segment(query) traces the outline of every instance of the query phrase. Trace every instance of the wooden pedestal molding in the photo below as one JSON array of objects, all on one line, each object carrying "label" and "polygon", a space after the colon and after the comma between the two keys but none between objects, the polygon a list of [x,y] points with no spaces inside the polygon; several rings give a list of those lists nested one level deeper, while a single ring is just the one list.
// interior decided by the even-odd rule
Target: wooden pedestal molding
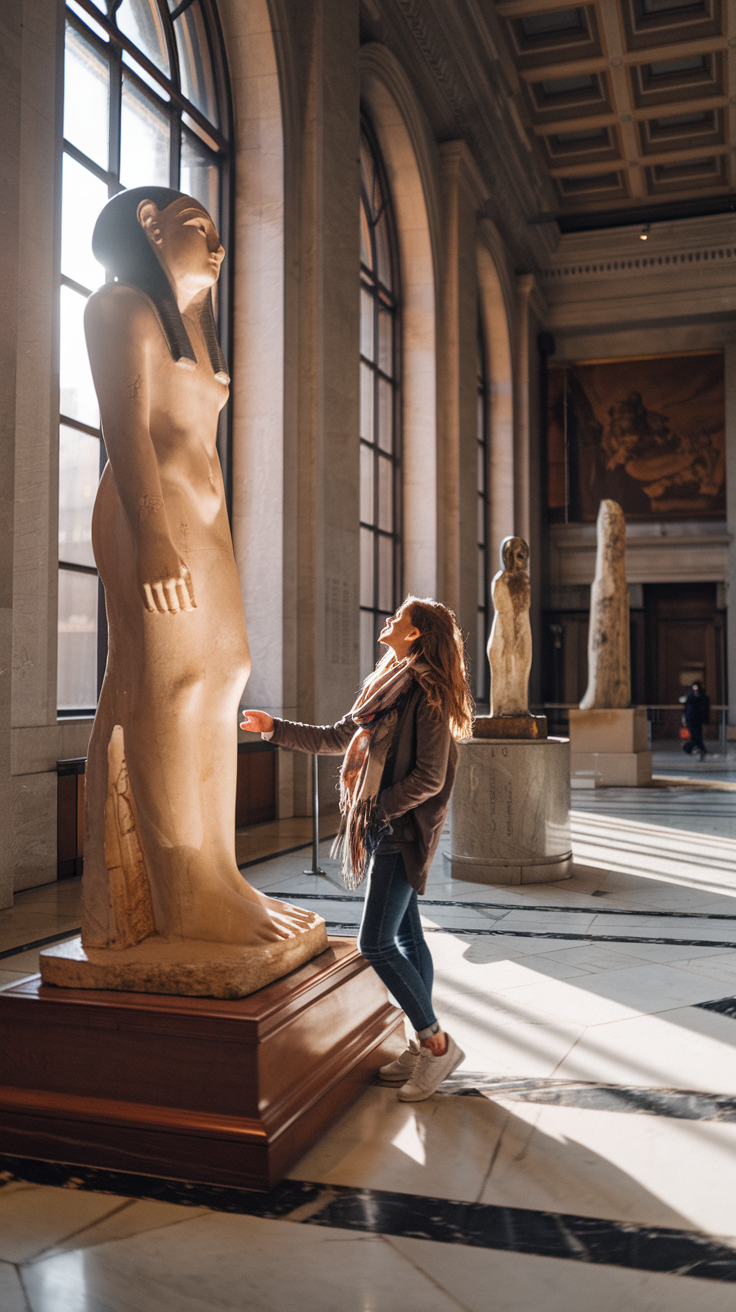
[{"label": "wooden pedestal molding", "polygon": [[350,939],[331,938],[328,950],[288,976],[241,1000],[226,1000],[45,987],[37,976],[0,993],[0,1151],[9,1154],[264,1190],[273,1187],[300,1156],[341,1116],[374,1078],[379,1065],[394,1058],[404,1048],[403,1015],[389,1003],[385,989]]}]

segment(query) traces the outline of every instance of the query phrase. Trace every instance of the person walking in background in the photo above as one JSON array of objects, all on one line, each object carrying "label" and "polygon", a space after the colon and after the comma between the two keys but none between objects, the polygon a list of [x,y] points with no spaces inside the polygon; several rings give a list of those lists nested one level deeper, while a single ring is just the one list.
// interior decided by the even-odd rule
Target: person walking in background
[{"label": "person walking in background", "polygon": [[689,756],[695,749],[698,753],[701,762],[705,759],[706,749],[703,740],[703,726],[709,722],[710,704],[700,681],[695,681],[685,699],[684,712],[685,723],[690,735],[689,740],[683,744],[683,749]]},{"label": "person walking in background", "polygon": [[389,649],[365,681],[351,711],[333,726],[315,726],[281,720],[255,710],[244,711],[241,728],[263,733],[280,746],[312,753],[345,754],[340,780],[341,825],[334,851],[342,857],[343,881],[352,890],[367,878],[367,889],[357,946],[409,1018],[417,1037],[397,1060],[379,1069],[382,1079],[402,1086],[397,1097],[404,1101],[426,1100],[464,1059],[464,1053],[438,1022],[432,1005],[433,961],[423,933],[418,905],[445,821],[456,770],[457,750],[454,740],[471,736],[473,715],[462,636],[452,612],[434,600],[409,597],[383,627],[378,640]]}]

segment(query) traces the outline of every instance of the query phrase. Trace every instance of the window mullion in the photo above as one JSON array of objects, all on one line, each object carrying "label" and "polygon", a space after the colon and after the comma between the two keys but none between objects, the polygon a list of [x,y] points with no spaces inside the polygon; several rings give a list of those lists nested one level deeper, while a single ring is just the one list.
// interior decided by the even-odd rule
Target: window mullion
[{"label": "window mullion", "polygon": [[121,141],[122,66],[121,51],[111,43],[109,55],[110,61],[109,116],[109,171],[111,176],[109,186],[110,196],[114,195],[119,189]]},{"label": "window mullion", "polygon": [[[380,437],[379,393],[377,364],[378,344],[378,302],[374,287],[373,294],[373,448],[372,454],[373,466],[373,515],[374,579],[374,633],[376,628],[378,610],[380,603],[380,592],[381,588],[379,538],[378,530],[379,518],[379,497],[380,463],[378,453]],[[375,250],[375,229],[373,229],[374,237],[374,252]]]},{"label": "window mullion", "polygon": [[180,189],[181,140],[181,113],[172,106],[169,117],[170,121],[170,186],[174,189]]}]

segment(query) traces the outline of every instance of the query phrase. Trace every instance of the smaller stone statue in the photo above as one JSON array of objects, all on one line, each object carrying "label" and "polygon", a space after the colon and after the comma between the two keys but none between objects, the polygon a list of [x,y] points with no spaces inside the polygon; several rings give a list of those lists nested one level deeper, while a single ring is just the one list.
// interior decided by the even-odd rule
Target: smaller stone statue
[{"label": "smaller stone statue", "polygon": [[631,699],[629,620],[629,596],[626,575],[626,527],[624,515],[619,505],[614,500],[602,500],[597,519],[597,549],[595,575],[591,588],[591,602],[588,647],[589,673],[588,688],[580,704],[580,710],[601,709],[617,709],[629,707]]},{"label": "smaller stone statue", "polygon": [[501,546],[501,569],[492,580],[491,595],[495,612],[488,648],[488,657],[491,669],[491,717],[529,717],[528,689],[532,658],[532,638],[529,614],[530,603],[529,546],[521,537],[506,537]]}]

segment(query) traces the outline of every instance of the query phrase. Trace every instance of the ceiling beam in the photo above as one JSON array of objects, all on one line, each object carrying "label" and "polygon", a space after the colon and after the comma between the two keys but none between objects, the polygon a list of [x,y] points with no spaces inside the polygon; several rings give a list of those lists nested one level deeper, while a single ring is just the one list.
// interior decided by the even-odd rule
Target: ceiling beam
[{"label": "ceiling beam", "polygon": [[[632,121],[643,121],[656,118],[664,118],[676,114],[698,112],[706,110],[729,107],[729,99],[725,96],[703,99],[631,110]],[[611,111],[602,114],[571,117],[534,125],[533,130],[536,136],[544,136],[576,130],[582,128],[614,125],[619,123],[619,114]]]},{"label": "ceiling beam", "polygon": [[[711,158],[730,154],[729,145],[720,145],[648,155],[642,162],[643,166],[650,167],[660,164],[673,164],[693,161],[704,158]],[[551,165],[547,168],[550,176],[557,178],[586,176],[628,167],[625,160],[619,159],[608,159],[576,164],[571,163]],[[682,185],[686,185],[685,179]]]},{"label": "ceiling beam", "polygon": [[627,67],[624,62],[625,45],[618,4],[612,5],[605,3],[596,8],[601,41],[610,63],[609,73],[615,107],[619,114],[622,148],[628,162],[626,173],[631,199],[635,200],[646,195],[644,172],[639,166],[639,141],[633,117],[633,103]]},{"label": "ceiling beam", "polygon": [[[620,49],[617,55],[625,66],[635,66],[663,60],[671,60],[728,49],[728,40],[724,37],[677,44],[631,52]],[[590,56],[576,59],[570,58],[562,60],[558,63],[529,66],[519,69],[519,77],[527,82],[575,76],[585,73],[605,71],[609,66],[609,59],[604,56]],[[612,24],[615,19],[608,15]]]}]

